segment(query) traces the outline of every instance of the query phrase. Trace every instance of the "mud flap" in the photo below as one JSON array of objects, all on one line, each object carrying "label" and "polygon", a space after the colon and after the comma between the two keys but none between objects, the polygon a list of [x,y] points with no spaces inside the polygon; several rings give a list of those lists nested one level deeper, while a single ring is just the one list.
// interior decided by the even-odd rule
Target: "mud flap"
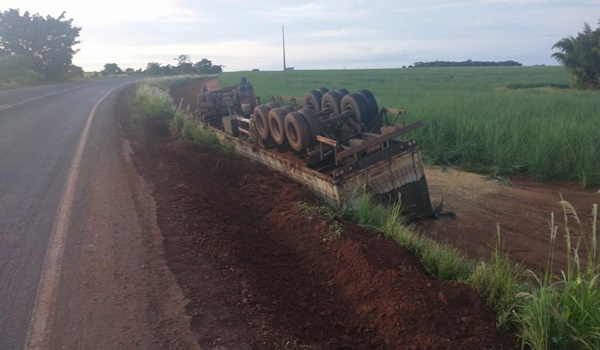
[{"label": "mud flap", "polygon": [[420,180],[405,185],[399,188],[403,212],[403,215],[410,219],[414,219],[430,217],[433,215],[433,209],[431,203],[427,182],[424,175]]},{"label": "mud flap", "polygon": [[424,175],[420,180],[406,184],[391,192],[376,196],[376,200],[383,203],[393,203],[400,195],[403,216],[410,220],[432,217],[434,213],[431,203],[426,179]]}]

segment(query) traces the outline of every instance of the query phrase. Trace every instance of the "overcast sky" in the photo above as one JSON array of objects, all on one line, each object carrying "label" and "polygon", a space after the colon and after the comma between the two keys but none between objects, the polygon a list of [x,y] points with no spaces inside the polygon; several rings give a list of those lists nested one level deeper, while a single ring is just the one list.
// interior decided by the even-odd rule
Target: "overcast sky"
[{"label": "overcast sky", "polygon": [[122,68],[145,68],[147,63],[176,64],[174,58],[180,54],[189,54],[194,63],[204,57],[225,66],[224,71],[249,70],[255,68],[263,70],[276,70],[282,67],[282,40],[281,25],[285,26],[287,63],[297,69],[394,68],[420,61],[449,60],[515,60],[527,65],[541,64],[557,65],[551,57],[553,44],[563,37],[578,34],[586,21],[595,29],[600,19],[600,0],[406,0],[388,1],[366,0],[319,1],[207,0],[145,0],[141,1],[115,0],[90,1],[76,0],[0,0],[0,11],[12,8],[57,17],[64,10],[77,26],[83,26],[74,63],[88,71],[101,70],[105,63],[116,63]]}]

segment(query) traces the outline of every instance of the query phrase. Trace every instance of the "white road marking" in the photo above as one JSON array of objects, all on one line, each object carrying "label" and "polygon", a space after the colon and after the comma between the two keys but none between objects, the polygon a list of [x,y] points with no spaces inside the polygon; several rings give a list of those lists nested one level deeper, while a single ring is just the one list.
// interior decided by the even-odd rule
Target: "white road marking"
[{"label": "white road marking", "polygon": [[79,89],[81,88],[79,87],[75,88],[74,88],[62,90],[55,92],[35,97],[28,98],[16,103],[12,104],[7,104],[0,106],[0,111],[8,109],[28,102],[37,100],[42,98],[47,97],[74,90]]},{"label": "white road marking", "polygon": [[71,212],[75,193],[75,189],[92,120],[99,104],[111,93],[119,87],[115,87],[105,94],[93,107],[88,117],[75,154],[60,201],[41,276],[35,303],[30,321],[24,349],[32,350],[37,349],[44,349],[48,347],[47,343],[56,299],[64,252],[64,248],[68,232]]}]

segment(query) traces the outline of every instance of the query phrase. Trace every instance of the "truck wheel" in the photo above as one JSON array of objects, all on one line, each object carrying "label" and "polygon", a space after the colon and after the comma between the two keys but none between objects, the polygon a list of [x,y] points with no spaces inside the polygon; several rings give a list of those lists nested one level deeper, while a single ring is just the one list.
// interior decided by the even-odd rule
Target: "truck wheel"
[{"label": "truck wheel", "polygon": [[321,87],[316,90],[320,91],[323,94],[327,93],[328,91],[329,93],[329,89],[325,87]]},{"label": "truck wheel", "polygon": [[328,110],[334,114],[337,115],[341,114],[341,103],[343,95],[337,91],[332,91],[326,93],[323,97],[321,102],[322,112]]},{"label": "truck wheel", "polygon": [[355,119],[358,123],[362,123],[366,125],[370,122],[369,117],[370,119],[369,107],[364,97],[357,93],[350,93],[352,94],[345,95],[342,99],[341,106],[343,112],[353,112]]},{"label": "truck wheel", "polygon": [[265,105],[268,107],[272,109],[275,108],[280,107],[280,104],[276,102],[269,102]]},{"label": "truck wheel", "polygon": [[289,113],[296,111],[296,108],[292,105],[285,105],[281,107],[286,113],[286,114]]},{"label": "truck wheel", "polygon": [[348,95],[350,91],[345,88],[340,88],[335,90],[336,91],[342,94],[342,96]]},{"label": "truck wheel", "polygon": [[284,122],[285,118],[288,113],[284,108],[275,108],[270,110],[268,114],[268,125],[271,135],[273,139],[277,144],[282,145],[286,142],[286,138],[284,126]]},{"label": "truck wheel", "polygon": [[268,116],[270,109],[267,105],[260,105],[255,107],[254,112],[254,118],[256,131],[261,139],[265,140],[269,137]]},{"label": "truck wheel", "polygon": [[307,148],[310,142],[310,133],[308,125],[302,114],[298,112],[293,112],[288,114],[285,118],[285,129],[288,140],[290,144],[295,151],[300,152]]},{"label": "truck wheel", "polygon": [[317,116],[310,108],[304,108],[298,111],[301,113],[307,123],[309,128],[310,142],[310,146],[313,146],[317,144],[316,136],[320,134],[320,124]]},{"label": "truck wheel", "polygon": [[379,111],[378,106],[376,100],[374,96],[369,90],[363,89],[358,91],[358,94],[362,95],[365,99],[369,108],[369,112],[371,115],[370,120],[371,120],[377,115]]},{"label": "truck wheel", "polygon": [[324,94],[317,90],[311,90],[305,94],[305,107],[312,109],[315,113],[321,111],[321,102],[323,95]]}]

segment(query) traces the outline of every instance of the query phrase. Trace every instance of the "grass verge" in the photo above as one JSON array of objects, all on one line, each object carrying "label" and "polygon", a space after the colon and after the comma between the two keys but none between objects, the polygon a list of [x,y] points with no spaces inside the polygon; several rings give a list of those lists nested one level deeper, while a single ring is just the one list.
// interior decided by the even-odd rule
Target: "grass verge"
[{"label": "grass verge", "polygon": [[148,119],[156,119],[163,120],[169,124],[169,130],[175,134],[180,134],[183,138],[187,138],[197,145],[219,145],[217,137],[212,133],[201,128],[190,111],[180,105],[178,106],[174,105],[173,100],[168,91],[166,86],[174,86],[176,79],[171,79],[165,84],[166,79],[159,82],[142,83],[138,85],[129,102],[133,125],[139,128],[143,126]]},{"label": "grass verge", "polygon": [[[477,290],[496,313],[498,318],[498,326],[504,330],[514,330],[520,338],[523,347],[536,350],[557,349],[600,349],[600,269],[597,236],[597,204],[592,209],[593,219],[592,231],[589,235],[578,234],[577,245],[572,246],[571,221],[580,226],[579,218],[571,204],[561,200],[565,230],[564,238],[569,246],[569,267],[559,275],[552,274],[554,242],[550,248],[548,263],[544,275],[540,276],[511,261],[507,253],[502,253],[501,230],[497,228],[498,240],[489,260],[474,262],[467,259],[464,254],[451,246],[437,242],[423,236],[402,221],[400,203],[390,208],[374,204],[364,195],[354,207],[337,210],[325,206],[314,208],[302,203],[301,208],[306,211],[332,221],[344,218],[380,232],[412,251],[422,262],[427,271],[436,279],[458,281],[467,283]],[[551,215],[551,232],[552,242],[556,241],[558,228]],[[584,248],[587,261],[580,261],[580,252]]]}]

